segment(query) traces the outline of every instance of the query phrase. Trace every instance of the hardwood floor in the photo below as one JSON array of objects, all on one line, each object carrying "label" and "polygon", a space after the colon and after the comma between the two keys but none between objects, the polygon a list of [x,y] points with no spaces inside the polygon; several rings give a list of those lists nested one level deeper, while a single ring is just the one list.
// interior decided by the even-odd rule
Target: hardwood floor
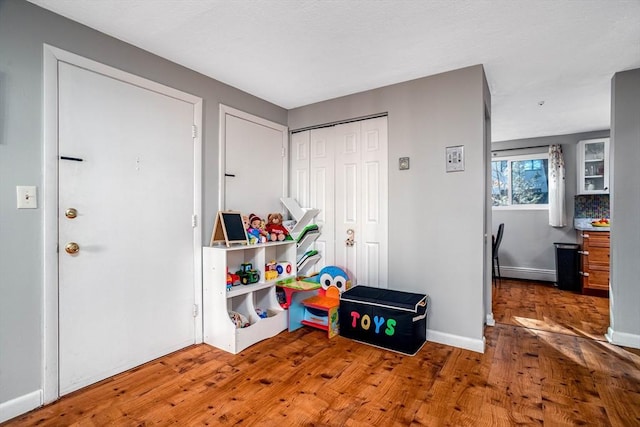
[{"label": "hardwood floor", "polygon": [[339,336],[329,340],[323,331],[307,328],[290,333],[286,332],[256,345],[235,356],[205,345],[192,346],[67,396],[52,404],[3,424],[7,426],[78,426],[223,425],[296,426],[482,426],[549,425],[640,426],[640,351],[610,345],[602,337],[608,325],[608,301],[559,291],[542,284],[503,280],[502,286],[495,288],[494,313],[497,325],[486,329],[486,352],[482,354],[429,342],[413,358],[355,342]]},{"label": "hardwood floor", "polygon": [[606,341],[604,336],[609,325],[609,298],[589,296],[567,291],[562,291],[556,288],[550,283],[503,279],[500,286],[494,286],[493,299],[493,309],[495,322],[500,323],[521,326],[531,329],[540,330],[590,338],[595,340]]}]

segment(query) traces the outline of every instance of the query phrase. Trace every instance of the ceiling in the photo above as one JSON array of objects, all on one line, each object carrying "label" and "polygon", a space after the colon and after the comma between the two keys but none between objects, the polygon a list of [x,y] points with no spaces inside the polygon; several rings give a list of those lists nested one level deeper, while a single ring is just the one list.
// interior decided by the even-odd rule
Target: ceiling
[{"label": "ceiling", "polygon": [[609,129],[611,80],[615,72],[640,68],[640,0],[351,0],[28,0],[33,3],[266,100],[287,109],[477,64],[484,65],[492,97],[492,139],[496,141]]}]

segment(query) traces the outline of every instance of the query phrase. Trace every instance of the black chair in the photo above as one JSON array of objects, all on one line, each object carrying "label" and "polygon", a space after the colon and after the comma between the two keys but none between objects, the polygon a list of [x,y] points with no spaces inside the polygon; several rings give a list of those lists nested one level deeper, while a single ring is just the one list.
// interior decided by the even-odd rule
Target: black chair
[{"label": "black chair", "polygon": [[503,235],[504,229],[504,223],[499,224],[497,235],[492,240],[492,277],[494,280],[494,285],[497,277],[498,283],[501,283],[501,279],[499,259],[499,249]]}]

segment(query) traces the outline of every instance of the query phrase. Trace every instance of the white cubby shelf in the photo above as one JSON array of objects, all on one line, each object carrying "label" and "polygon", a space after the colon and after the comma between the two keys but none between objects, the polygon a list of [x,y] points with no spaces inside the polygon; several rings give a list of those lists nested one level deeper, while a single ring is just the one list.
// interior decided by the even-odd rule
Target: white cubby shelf
[{"label": "white cubby shelf", "polygon": [[[262,340],[276,335],[287,328],[287,314],[278,303],[275,291],[275,282],[296,276],[296,241],[282,241],[254,245],[220,246],[203,247],[203,298],[204,342],[220,349],[236,354],[248,347]],[[257,283],[245,285],[237,285],[228,290],[226,285],[227,271],[234,274],[243,263],[252,263],[254,269],[259,271],[260,279]],[[289,262],[293,267],[291,273],[280,275],[275,280],[265,281],[265,264],[270,261]],[[228,316],[230,311],[238,312],[248,319],[250,326],[238,329]],[[257,308],[267,313],[267,318],[261,318],[256,312]]]}]

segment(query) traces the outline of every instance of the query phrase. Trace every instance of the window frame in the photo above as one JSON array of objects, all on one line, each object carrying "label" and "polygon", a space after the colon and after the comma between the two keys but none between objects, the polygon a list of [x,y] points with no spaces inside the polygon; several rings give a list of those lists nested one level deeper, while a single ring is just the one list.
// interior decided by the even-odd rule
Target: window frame
[{"label": "window frame", "polygon": [[[539,153],[516,155],[502,155],[491,158],[491,195],[493,195],[493,161],[506,161],[511,162],[533,160],[545,160],[549,161],[549,156],[548,152]],[[510,195],[509,205],[497,206],[493,206],[493,199],[491,202],[492,210],[549,210],[549,203],[543,204],[511,204],[512,193],[511,190],[511,167],[509,163],[509,186],[508,190]],[[547,193],[549,189],[549,180],[548,167],[547,170]]]}]

